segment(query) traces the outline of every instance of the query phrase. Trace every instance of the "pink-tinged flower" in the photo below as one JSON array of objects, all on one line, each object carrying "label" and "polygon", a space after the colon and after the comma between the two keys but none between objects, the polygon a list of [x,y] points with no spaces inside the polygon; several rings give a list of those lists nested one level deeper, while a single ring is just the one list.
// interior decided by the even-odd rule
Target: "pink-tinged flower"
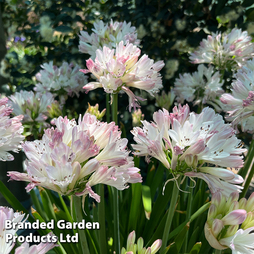
[{"label": "pink-tinged flower", "polygon": [[79,97],[79,92],[83,91],[83,87],[87,82],[87,76],[80,73],[80,66],[72,64],[65,62],[59,67],[55,66],[52,61],[41,65],[42,70],[36,74],[36,78],[38,82],[33,90],[40,93],[50,92],[56,95],[62,96],[68,94],[66,95],[72,96],[75,94]]},{"label": "pink-tinged flower", "polygon": [[207,39],[203,39],[198,48],[195,52],[190,54],[190,58],[191,62],[196,64],[203,63],[209,63],[214,65],[221,69],[226,68],[230,70],[237,67],[241,67],[247,60],[252,58],[254,54],[254,47],[252,42],[252,37],[248,35],[247,31],[242,32],[242,30],[234,28],[229,34],[225,33],[219,33],[208,35]]},{"label": "pink-tinged flower", "polygon": [[36,186],[41,186],[55,191],[63,195],[70,195],[85,196],[88,194],[99,202],[100,198],[92,189],[91,187],[97,184],[102,183],[115,187],[120,190],[128,188],[128,183],[134,183],[142,181],[138,168],[134,167],[133,158],[129,156],[129,153],[126,148],[127,144],[127,139],[121,139],[121,134],[114,122],[106,123],[98,121],[95,115],[85,114],[82,119],[81,115],[77,123],[74,119],[70,120],[60,117],[54,121],[56,128],[46,129],[41,141],[37,140],[30,142],[26,142],[23,146],[24,151],[28,159],[26,160],[27,169],[27,173],[20,173],[12,171],[8,173],[12,180],[25,181],[30,182],[26,188],[28,192]]},{"label": "pink-tinged flower", "polygon": [[224,123],[223,117],[215,113],[213,109],[209,108],[204,108],[200,114],[190,113],[188,105],[184,106],[175,107],[172,114],[164,109],[154,113],[153,118],[154,122],[150,123],[143,120],[143,128],[135,127],[132,132],[134,136],[134,140],[137,144],[132,145],[135,151],[134,155],[145,156],[148,161],[150,157],[154,157],[163,163],[175,177],[179,174],[183,174],[190,177],[199,177],[205,181],[213,194],[220,190],[228,197],[231,192],[236,190],[241,191],[242,187],[237,185],[243,182],[243,178],[227,169],[228,167],[239,168],[243,166],[243,158],[241,154],[247,150],[239,147],[240,140],[236,138],[233,128],[229,125]]},{"label": "pink-tinged flower", "polygon": [[23,115],[24,116],[23,121],[23,123],[39,122],[44,124],[46,119],[47,119],[47,107],[51,105],[54,102],[53,95],[50,93],[43,94],[39,93],[35,93],[31,91],[27,91],[23,90],[21,92],[17,92],[9,97],[9,101],[8,103],[13,110],[13,114],[17,116],[19,115]]},{"label": "pink-tinged flower", "polygon": [[[254,229],[253,225],[254,219],[253,217],[254,209],[248,212],[248,214],[244,206],[242,208],[242,199],[238,202],[239,194],[236,192],[231,193],[228,199],[219,192],[218,192],[212,196],[211,205],[209,209],[207,221],[205,225],[205,234],[206,238],[211,246],[216,249],[220,250],[230,248],[234,254],[246,253],[245,254],[253,253],[254,249],[254,234],[251,233]],[[251,202],[252,197],[251,196],[250,201]]]},{"label": "pink-tinged flower", "polygon": [[220,99],[223,104],[226,104],[226,110],[228,114],[226,117],[227,120],[232,122],[232,125],[236,127],[240,124],[242,132],[246,132],[253,133],[254,131],[254,85],[253,87],[254,81],[254,61],[247,61],[246,65],[235,74],[235,79],[232,83],[231,93],[226,93],[222,95]]},{"label": "pink-tinged flower", "polygon": [[212,104],[218,100],[220,96],[224,91],[222,88],[224,81],[220,82],[220,75],[218,71],[216,73],[213,66],[208,67],[210,68],[204,67],[206,66],[202,64],[198,66],[198,71],[191,74],[187,73],[180,75],[180,78],[175,81],[173,90],[176,96],[176,100],[180,103],[182,103],[185,101],[189,102],[193,102],[193,104]]},{"label": "pink-tinged flower", "polygon": [[23,223],[26,219],[24,214],[18,212],[14,212],[13,209],[6,207],[0,206],[0,253],[3,254],[9,254],[14,246],[16,244],[12,241],[6,242],[6,238],[8,234],[15,236],[15,234],[19,230],[13,227],[10,229],[6,229],[5,224],[7,219],[8,221],[9,219],[10,223]]},{"label": "pink-tinged flower", "polygon": [[15,254],[45,254],[50,250],[57,246],[59,246],[51,240],[53,234],[51,233],[50,233],[46,236],[49,241],[47,242],[42,242],[38,245],[34,245],[30,246],[29,243],[26,242],[22,244],[22,245],[15,249]]},{"label": "pink-tinged flower", "polygon": [[98,49],[96,51],[96,57],[94,62],[92,59],[87,60],[87,70],[79,70],[85,73],[91,72],[96,78],[98,82],[91,82],[83,87],[87,92],[95,89],[101,87],[108,93],[112,94],[120,92],[125,92],[129,97],[129,111],[133,107],[135,110],[139,106],[138,101],[143,99],[134,95],[130,88],[131,87],[138,88],[146,91],[153,95],[158,92],[162,85],[161,77],[159,71],[163,68],[164,64],[162,60],[155,63],[147,55],[143,55],[139,60],[140,53],[140,49],[136,46],[132,44],[126,44],[126,47],[122,41],[117,45],[115,50],[104,46],[102,50]]},{"label": "pink-tinged flower", "polygon": [[144,241],[142,237],[140,237],[137,241],[137,243],[135,243],[136,237],[135,231],[132,231],[129,235],[127,241],[127,245],[125,250],[124,246],[121,250],[121,254],[153,254],[157,253],[160,249],[162,244],[162,240],[160,239],[156,240],[152,245],[151,247],[145,248],[144,245]]},{"label": "pink-tinged flower", "polygon": [[95,57],[95,53],[97,49],[102,49],[102,46],[106,46],[111,49],[116,47],[119,42],[123,41],[125,46],[128,42],[139,46],[140,40],[137,39],[137,32],[135,27],[130,25],[132,23],[126,23],[126,21],[122,22],[113,22],[113,20],[108,24],[104,24],[102,20],[94,23],[94,29],[92,29],[93,32],[90,36],[86,31],[81,31],[79,36],[80,40],[79,49],[82,53],[86,53],[90,55],[93,60]]},{"label": "pink-tinged flower", "polygon": [[14,160],[14,159],[13,155],[8,152],[11,151],[18,153],[21,148],[21,144],[23,140],[25,137],[22,135],[23,131],[23,127],[21,122],[23,118],[23,115],[20,115],[10,118],[10,114],[12,113],[12,109],[8,106],[8,98],[7,97],[0,99],[0,160],[5,161],[9,161]]}]

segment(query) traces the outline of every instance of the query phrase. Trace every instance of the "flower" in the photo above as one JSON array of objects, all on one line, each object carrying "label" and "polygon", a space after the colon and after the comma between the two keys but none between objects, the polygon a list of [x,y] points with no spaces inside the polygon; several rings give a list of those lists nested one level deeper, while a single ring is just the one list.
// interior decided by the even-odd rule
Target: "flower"
[{"label": "flower", "polygon": [[19,230],[14,227],[13,227],[10,229],[6,229],[5,226],[5,221],[10,219],[11,223],[22,223],[26,220],[25,216],[26,215],[19,212],[14,212],[13,209],[6,207],[0,206],[0,253],[3,254],[9,254],[13,247],[14,247],[15,243],[11,241],[7,242],[6,241],[6,236],[9,234],[15,236],[16,232]]},{"label": "flower", "polygon": [[173,104],[175,98],[175,94],[173,90],[173,88],[168,94],[163,90],[161,94],[161,95],[156,94],[155,96],[156,100],[156,104],[155,104],[157,107],[164,108],[168,110],[170,109],[170,108]]},{"label": "flower", "polygon": [[21,144],[23,140],[25,137],[22,135],[23,131],[23,127],[21,122],[23,118],[23,115],[20,115],[10,118],[10,114],[12,113],[12,109],[7,105],[8,103],[8,99],[9,98],[5,97],[1,99],[0,100],[0,153],[0,160],[5,161],[10,161],[14,160],[14,156],[7,151],[12,151],[18,153],[21,148]]},{"label": "flower", "polygon": [[24,151],[28,159],[26,160],[27,169],[27,173],[20,173],[13,171],[7,172],[12,180],[25,181],[30,182],[26,188],[28,192],[36,186],[41,186],[59,193],[62,195],[71,195],[84,196],[89,195],[100,202],[100,197],[93,191],[91,187],[97,184],[102,183],[112,186],[120,190],[128,188],[127,183],[133,183],[142,181],[138,168],[134,167],[133,158],[129,156],[129,152],[126,149],[127,139],[120,139],[121,134],[114,122],[106,123],[98,121],[95,116],[87,113],[82,118],[80,117],[78,123],[73,119],[68,121],[67,117],[58,117],[55,121],[56,128],[47,129],[41,140],[36,140],[32,142],[26,142],[23,146]]},{"label": "flower", "polygon": [[125,250],[124,246],[121,250],[121,254],[141,254],[146,253],[153,254],[157,253],[160,249],[162,244],[162,240],[160,239],[156,240],[152,245],[152,246],[147,248],[143,247],[144,245],[144,241],[142,237],[141,237],[138,239],[136,245],[135,242],[136,236],[135,231],[132,231],[129,235],[127,241],[127,246]]},{"label": "flower", "polygon": [[27,91],[23,90],[19,92],[17,92],[9,97],[9,104],[12,109],[13,107],[13,112],[11,112],[15,115],[24,115],[23,122],[44,122],[47,118],[47,107],[53,103],[54,99],[53,100],[53,95],[50,93],[43,94],[39,93],[34,93],[31,91]]},{"label": "flower", "polygon": [[102,51],[101,49],[96,50],[96,57],[94,62],[91,58],[86,61],[87,69],[79,71],[86,73],[91,72],[99,82],[91,82],[83,87],[87,92],[97,88],[102,87],[106,93],[114,94],[120,91],[126,92],[129,97],[129,111],[131,111],[132,106],[136,111],[136,107],[140,107],[136,101],[144,99],[134,95],[132,91],[128,88],[133,87],[145,90],[151,94],[157,93],[162,86],[161,75],[160,77],[159,71],[163,68],[164,64],[163,61],[155,62],[146,55],[144,55],[138,60],[141,50],[132,44],[127,44],[125,47],[123,40],[116,46],[116,50],[104,46]]},{"label": "flower", "polygon": [[[48,252],[48,251],[52,249],[56,246],[59,246],[56,243],[52,242],[42,242],[38,245],[35,245],[29,246],[29,243],[25,242],[15,250],[15,254],[44,254]],[[52,237],[52,235],[54,234],[50,233],[45,237]]]},{"label": "flower", "polygon": [[234,28],[230,33],[219,33],[208,35],[207,39],[203,39],[198,48],[195,52],[190,54],[190,58],[191,62],[196,64],[203,63],[210,63],[216,66],[221,69],[230,69],[237,67],[241,67],[247,60],[252,58],[254,53],[254,49],[252,41],[252,37],[248,35],[247,31],[242,32],[241,29]]},{"label": "flower", "polygon": [[206,238],[211,246],[216,249],[220,250],[230,248],[233,254],[246,254],[253,253],[254,247],[254,233],[250,233],[254,230],[254,222],[253,218],[254,210],[253,202],[254,196],[254,192],[247,201],[244,197],[238,203],[239,194],[236,192],[232,192],[230,195],[228,200],[219,192],[218,192],[212,196],[211,205],[209,209],[207,221],[205,225],[205,234]]},{"label": "flower", "polygon": [[180,103],[183,103],[185,100],[189,102],[193,102],[195,104],[205,104],[211,102],[213,103],[224,91],[222,88],[224,81],[220,82],[220,76],[219,72],[215,72],[213,66],[208,67],[210,68],[204,67],[206,66],[202,64],[198,66],[198,71],[192,74],[186,73],[180,76],[180,78],[175,81],[173,90],[176,96],[176,100]]},{"label": "flower", "polygon": [[254,73],[254,61],[247,61],[246,65],[235,74],[235,79],[232,83],[231,94],[229,93],[222,94],[220,99],[222,103],[226,104],[228,116],[227,114],[226,118],[228,121],[232,121],[233,126],[237,127],[237,125],[241,125],[241,130],[244,132],[254,133],[254,81],[253,77]]},{"label": "flower", "polygon": [[78,97],[80,91],[83,91],[83,87],[87,82],[87,76],[83,75],[79,72],[80,68],[80,65],[69,64],[65,61],[60,67],[54,66],[52,61],[41,65],[42,70],[36,74],[36,78],[39,83],[37,83],[34,89],[37,92],[42,92],[40,93],[48,92],[55,93],[59,95],[66,94],[66,93],[71,96],[75,93]]},{"label": "flower", "polygon": [[154,122],[150,123],[143,120],[143,128],[136,127],[131,131],[134,136],[134,140],[137,144],[131,145],[135,150],[134,154],[140,156],[145,156],[148,162],[150,157],[156,158],[163,163],[165,167],[169,169],[173,176],[183,175],[191,177],[198,177],[206,181],[212,193],[221,191],[228,197],[233,190],[241,191],[242,187],[235,184],[243,183],[242,177],[225,168],[239,168],[243,166],[243,159],[241,155],[246,150],[238,146],[240,142],[236,137],[233,128],[229,125],[224,123],[222,116],[215,114],[214,110],[208,107],[203,109],[200,114],[190,113],[188,105],[182,106],[173,108],[173,114],[164,109],[155,112],[153,116]]},{"label": "flower", "polygon": [[119,42],[123,41],[125,46],[128,42],[139,46],[140,40],[137,39],[137,35],[136,28],[129,23],[123,22],[114,22],[111,18],[111,22],[108,24],[104,24],[102,20],[94,23],[94,29],[92,29],[93,32],[90,36],[86,31],[81,31],[79,36],[80,40],[79,50],[83,53],[86,53],[90,55],[93,60],[95,57],[95,53],[97,49],[102,49],[103,45],[111,49],[116,47]]},{"label": "flower", "polygon": [[139,109],[137,110],[135,110],[132,114],[132,122],[133,126],[139,126],[141,125],[141,121],[144,120],[144,114],[141,113],[143,112]]}]

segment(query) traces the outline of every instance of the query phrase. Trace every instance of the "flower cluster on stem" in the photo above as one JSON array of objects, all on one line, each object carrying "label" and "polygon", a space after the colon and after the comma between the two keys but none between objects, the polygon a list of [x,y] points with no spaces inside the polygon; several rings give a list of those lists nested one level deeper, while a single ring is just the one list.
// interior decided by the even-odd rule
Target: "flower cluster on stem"
[{"label": "flower cluster on stem", "polygon": [[211,66],[208,68],[202,64],[198,66],[198,71],[192,74],[188,73],[180,74],[180,78],[175,81],[173,90],[176,96],[176,100],[180,103],[182,103],[185,101],[194,103],[194,105],[199,104],[206,104],[213,103],[217,100],[219,100],[219,96],[225,91],[222,88],[224,81],[220,81],[220,75],[218,71],[216,73],[213,66]]},{"label": "flower cluster on stem", "polygon": [[105,46],[101,49],[96,50],[96,57],[94,62],[91,58],[86,61],[87,69],[79,71],[86,73],[91,72],[96,78],[98,82],[91,82],[84,86],[83,88],[88,92],[97,88],[103,88],[106,93],[114,94],[120,92],[125,92],[129,97],[129,112],[133,106],[134,110],[139,106],[138,101],[145,100],[140,97],[134,95],[134,93],[129,88],[132,87],[144,90],[148,92],[152,95],[158,92],[161,87],[162,89],[162,80],[159,71],[163,68],[164,64],[163,61],[155,62],[146,55],[144,55],[138,60],[141,52],[138,47],[130,43],[125,46],[123,40],[120,43],[116,45],[116,49],[111,49]]},{"label": "flower cluster on stem", "polygon": [[86,31],[81,31],[79,36],[80,40],[79,49],[82,53],[86,53],[90,55],[93,60],[95,57],[95,53],[97,49],[102,49],[104,45],[111,49],[116,47],[119,42],[123,41],[124,45],[131,43],[139,46],[140,40],[137,39],[137,34],[136,29],[133,25],[132,27],[130,21],[128,24],[126,21],[122,22],[113,22],[113,20],[108,24],[104,24],[102,20],[99,21],[94,23],[94,27],[92,30],[93,32],[90,36]]},{"label": "flower cluster on stem", "polygon": [[87,76],[83,75],[79,72],[80,66],[76,64],[76,65],[65,62],[59,67],[55,66],[52,61],[41,65],[42,70],[36,74],[36,78],[38,82],[35,86],[34,90],[41,93],[50,92],[54,94],[54,95],[58,95],[62,96],[61,98],[66,94],[70,96],[74,95],[79,96],[79,92],[83,91],[83,87],[87,82]]},{"label": "flower cluster on stem", "polygon": [[253,133],[254,131],[254,72],[254,61],[252,60],[247,62],[243,68],[238,70],[232,83],[231,93],[226,93],[222,95],[220,99],[223,104],[225,104],[227,111],[228,115],[226,117],[227,120],[232,122],[232,125],[236,127],[240,124],[242,132],[246,132]]},{"label": "flower cluster on stem", "polygon": [[242,32],[241,29],[234,28],[230,33],[213,33],[206,38],[208,39],[203,39],[200,44],[198,48],[195,52],[190,54],[190,58],[191,62],[196,64],[203,63],[207,63],[212,64],[222,70],[226,68],[230,70],[233,68],[237,68],[242,66],[245,62],[253,57],[254,53],[254,44],[250,41],[252,41],[252,37],[248,35],[247,31]]},{"label": "flower cluster on stem", "polygon": [[23,127],[21,122],[23,118],[23,115],[19,115],[11,118],[10,115],[11,114],[13,110],[8,106],[8,99],[9,98],[5,97],[1,99],[0,100],[0,130],[1,128],[0,135],[0,160],[5,161],[9,161],[14,160],[14,156],[7,151],[12,151],[17,153],[22,148],[21,145],[22,142],[25,137],[22,135],[23,131]]},{"label": "flower cluster on stem", "polygon": [[254,193],[250,196],[248,200],[243,198],[238,201],[239,197],[239,193],[235,192],[231,193],[228,199],[223,195],[219,191],[212,196],[211,205],[209,209],[207,221],[205,225],[205,234],[206,238],[211,246],[216,249],[221,250],[229,248],[232,250],[232,254],[236,254],[240,253],[245,254],[253,253],[254,249],[254,233],[250,232],[254,230]]},{"label": "flower cluster on stem", "polygon": [[182,175],[201,178],[207,183],[211,193],[215,193],[220,190],[228,197],[232,191],[241,191],[242,187],[237,184],[243,183],[243,178],[226,168],[239,168],[243,166],[243,157],[240,155],[247,150],[239,147],[240,140],[236,138],[234,129],[228,124],[225,124],[222,117],[214,112],[214,110],[208,107],[203,109],[200,115],[190,111],[188,105],[173,108],[173,114],[164,109],[155,112],[153,116],[154,122],[150,123],[143,120],[143,128],[135,127],[132,132],[134,139],[137,144],[132,145],[135,150],[135,155],[145,156],[148,162],[150,157],[156,158],[163,163],[165,167],[169,169],[173,176]]},{"label": "flower cluster on stem", "polygon": [[47,129],[41,140],[36,140],[32,142],[26,142],[23,146],[24,151],[28,159],[26,160],[27,169],[27,173],[21,173],[13,171],[7,172],[12,180],[25,181],[29,182],[26,188],[28,192],[36,186],[41,186],[59,193],[62,195],[70,195],[85,196],[89,194],[92,197],[99,203],[101,198],[92,190],[92,186],[101,183],[109,185],[121,190],[128,188],[127,183],[134,183],[142,181],[138,168],[134,167],[133,158],[129,156],[129,153],[126,148],[127,144],[127,139],[122,139],[121,134],[114,122],[106,123],[98,121],[95,116],[88,113],[78,119],[78,124],[74,119],[70,120],[65,117],[60,117],[55,120],[56,128]]}]

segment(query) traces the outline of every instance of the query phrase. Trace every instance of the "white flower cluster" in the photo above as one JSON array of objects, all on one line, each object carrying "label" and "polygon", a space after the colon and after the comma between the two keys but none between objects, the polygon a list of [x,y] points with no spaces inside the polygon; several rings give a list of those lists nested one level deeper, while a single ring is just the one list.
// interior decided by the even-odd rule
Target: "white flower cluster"
[{"label": "white flower cluster", "polygon": [[198,66],[198,71],[193,73],[194,74],[185,73],[179,76],[181,77],[175,81],[173,90],[176,96],[176,98],[179,103],[183,103],[185,100],[189,102],[194,102],[195,105],[200,103],[204,104],[207,103],[212,102],[224,92],[222,88],[224,81],[220,81],[220,73],[215,71],[213,66],[208,67],[210,68],[204,67],[206,66],[202,64]]},{"label": "white flower cluster", "polygon": [[59,67],[55,66],[52,61],[48,63],[45,63],[41,66],[43,70],[36,74],[36,78],[39,83],[37,83],[34,89],[37,92],[48,92],[60,94],[66,94],[71,95],[75,94],[78,96],[80,91],[83,91],[83,86],[87,84],[87,76],[78,71],[82,68],[78,65],[69,64],[65,62]]},{"label": "white flower cluster", "polygon": [[80,52],[90,54],[92,59],[95,59],[97,49],[101,49],[105,46],[111,49],[116,47],[119,42],[123,41],[125,46],[128,42],[139,46],[140,40],[137,39],[137,35],[136,28],[129,23],[123,22],[113,22],[113,20],[108,24],[104,24],[101,20],[94,23],[94,29],[92,29],[93,32],[90,36],[86,31],[81,31],[79,48]]},{"label": "white flower cluster", "polygon": [[231,69],[236,66],[241,67],[247,60],[252,58],[254,54],[254,44],[250,41],[252,41],[252,37],[248,35],[247,31],[242,32],[242,30],[234,28],[230,33],[219,33],[208,35],[207,39],[203,39],[200,44],[198,48],[195,52],[190,54],[190,58],[191,62],[196,64],[201,63],[210,63],[216,66],[221,69],[226,68]]}]

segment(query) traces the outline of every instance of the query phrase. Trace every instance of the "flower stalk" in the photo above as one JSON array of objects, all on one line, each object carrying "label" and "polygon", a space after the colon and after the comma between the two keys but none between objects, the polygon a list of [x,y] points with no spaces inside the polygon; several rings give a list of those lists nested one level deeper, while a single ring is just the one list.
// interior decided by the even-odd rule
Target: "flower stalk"
[{"label": "flower stalk", "polygon": [[[73,198],[74,216],[74,221],[79,222],[81,222],[83,218],[83,216],[81,206],[81,198],[74,195],[71,197]],[[90,254],[87,242],[85,231],[83,230],[78,229],[79,237],[79,242],[81,246],[82,252],[84,254]]]},{"label": "flower stalk", "polygon": [[[120,239],[119,212],[119,203],[118,196],[119,194],[117,189],[113,187],[110,188],[112,188],[113,200],[113,210],[114,228],[114,243],[116,254],[120,254]],[[111,104],[112,110],[112,119],[115,123],[117,126],[118,122],[118,117],[117,113],[118,109],[118,93],[116,93],[112,95],[112,106]]]},{"label": "flower stalk", "polygon": [[164,253],[165,249],[166,249],[167,245],[168,238],[171,227],[172,222],[174,214],[175,208],[177,202],[179,190],[179,185],[181,181],[181,177],[178,177],[178,179],[174,181],[174,185],[173,189],[172,196],[169,209],[163,234],[162,241],[161,251],[160,252],[161,254]]},{"label": "flower stalk", "polygon": [[[244,167],[245,170],[241,173],[245,174],[243,173],[247,174],[248,171],[249,173],[245,182],[243,191],[241,192],[240,197],[241,198],[245,197],[246,193],[248,189],[254,174],[254,162],[253,165],[252,163],[253,159],[254,153],[254,141],[252,141],[250,146],[249,151],[247,156],[246,167]],[[251,167],[251,169],[249,168]]]}]

